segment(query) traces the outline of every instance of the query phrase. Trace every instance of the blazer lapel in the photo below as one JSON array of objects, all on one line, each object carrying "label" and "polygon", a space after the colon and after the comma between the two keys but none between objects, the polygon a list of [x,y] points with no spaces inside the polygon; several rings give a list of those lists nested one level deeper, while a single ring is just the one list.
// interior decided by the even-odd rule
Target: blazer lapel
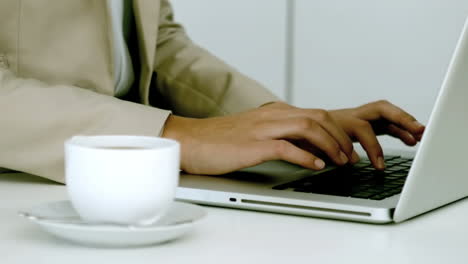
[{"label": "blazer lapel", "polygon": [[154,66],[154,61],[157,39],[160,1],[154,0],[135,0],[133,3],[139,46],[139,52],[141,65],[140,92],[141,99],[145,104],[149,104],[148,96],[149,94],[149,87]]}]

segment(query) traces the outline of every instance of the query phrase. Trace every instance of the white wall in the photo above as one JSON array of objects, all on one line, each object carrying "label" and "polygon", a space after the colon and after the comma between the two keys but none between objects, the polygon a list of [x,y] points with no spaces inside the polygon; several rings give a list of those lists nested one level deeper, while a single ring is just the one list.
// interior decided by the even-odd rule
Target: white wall
[{"label": "white wall", "polygon": [[[295,23],[295,51],[293,102],[297,105],[305,107],[317,107],[329,109],[354,106],[377,99],[387,99],[409,111],[423,122],[427,121],[438,90],[441,84],[465,18],[468,13],[468,1],[463,0],[329,0],[296,0]],[[383,145],[401,146],[401,144],[391,141],[385,141]]]},{"label": "white wall", "polygon": [[175,19],[183,24],[187,30],[190,37],[197,43],[235,67],[239,70],[263,84],[277,95],[283,98],[285,97],[285,64],[286,50],[285,46],[286,40],[286,0],[231,0],[227,1],[211,0],[171,0],[175,13]]},{"label": "white wall", "polygon": [[[355,106],[375,100],[386,99],[405,109],[426,124],[468,10],[468,0],[253,0],[200,0],[196,1],[182,0],[171,0],[175,8],[176,19],[183,23],[194,40],[245,73],[260,81],[282,98],[289,96],[293,104],[304,107],[332,109]],[[287,32],[287,3],[295,5],[292,13],[294,26],[292,31]],[[401,147],[400,142],[384,139],[382,144],[393,147]],[[286,58],[287,40],[293,48],[293,56]],[[286,71],[286,64],[292,60],[292,68]]]}]

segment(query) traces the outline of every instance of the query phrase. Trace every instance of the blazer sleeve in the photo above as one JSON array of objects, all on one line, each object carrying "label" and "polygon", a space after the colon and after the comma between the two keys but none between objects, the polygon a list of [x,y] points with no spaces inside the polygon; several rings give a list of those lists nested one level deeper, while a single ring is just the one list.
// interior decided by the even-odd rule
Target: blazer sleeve
[{"label": "blazer sleeve", "polygon": [[155,62],[155,69],[157,82],[156,93],[165,100],[172,111],[176,114],[192,117],[206,117],[222,115],[239,112],[258,107],[269,102],[281,100],[257,82],[240,73],[202,48],[196,45],[189,39],[181,25],[174,22],[172,9],[168,0],[161,0],[158,37]]},{"label": "blazer sleeve", "polygon": [[74,135],[124,134],[158,136],[161,131],[169,112],[155,108],[125,101],[78,87],[62,85],[49,85],[38,80],[18,78],[15,74],[5,68],[0,67],[0,167],[21,171],[40,176],[59,182],[64,182],[64,141]]}]

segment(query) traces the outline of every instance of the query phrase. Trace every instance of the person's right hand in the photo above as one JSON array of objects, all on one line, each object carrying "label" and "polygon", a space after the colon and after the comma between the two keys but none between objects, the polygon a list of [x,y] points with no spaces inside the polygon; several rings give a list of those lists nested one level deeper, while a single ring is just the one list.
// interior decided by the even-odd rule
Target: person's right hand
[{"label": "person's right hand", "polygon": [[325,154],[337,165],[343,165],[349,162],[353,163],[359,160],[358,155],[354,152],[352,142],[347,134],[331,117],[327,110],[315,109],[300,109],[284,103],[274,103],[246,112],[224,117],[201,119],[184,118],[172,115],[168,119],[162,136],[178,140],[181,144],[181,169],[188,173],[213,175],[222,174],[249,167],[271,160],[284,160],[314,170],[319,170],[325,167],[324,161],[312,153],[309,149],[316,149]]}]

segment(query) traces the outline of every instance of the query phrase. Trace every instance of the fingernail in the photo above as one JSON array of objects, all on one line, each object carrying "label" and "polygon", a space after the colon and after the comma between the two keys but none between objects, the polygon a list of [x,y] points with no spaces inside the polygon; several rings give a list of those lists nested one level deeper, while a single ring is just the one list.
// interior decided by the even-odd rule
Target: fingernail
[{"label": "fingernail", "polygon": [[319,169],[323,169],[325,167],[325,163],[324,161],[320,159],[316,159],[314,162],[315,166]]},{"label": "fingernail", "polygon": [[377,165],[379,169],[385,169],[385,163],[383,157],[378,157]]},{"label": "fingernail", "polygon": [[349,163],[348,162],[349,160],[345,153],[341,151],[340,154],[340,159],[343,164]]},{"label": "fingernail", "polygon": [[351,161],[353,164],[358,162],[360,161],[360,157],[359,156],[356,152],[356,151],[353,150],[351,158]]}]

